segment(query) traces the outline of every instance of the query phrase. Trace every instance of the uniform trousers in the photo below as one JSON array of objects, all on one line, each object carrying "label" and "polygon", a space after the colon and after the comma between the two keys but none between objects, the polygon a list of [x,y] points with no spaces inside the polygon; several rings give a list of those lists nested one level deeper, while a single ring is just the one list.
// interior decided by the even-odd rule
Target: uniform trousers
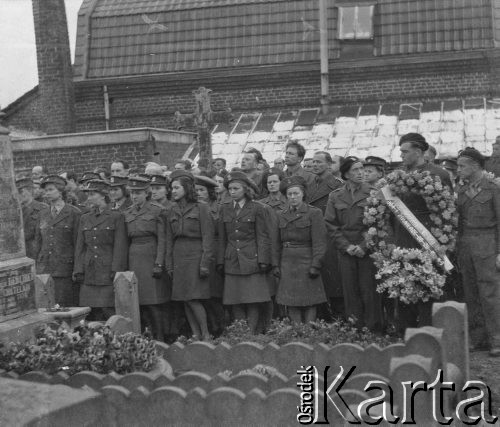
[{"label": "uniform trousers", "polygon": [[478,305],[485,323],[484,325],[487,338],[491,347],[500,348],[500,273],[495,266],[496,256],[496,242],[494,231],[486,233],[481,233],[476,230],[461,236],[458,251],[458,258],[462,279],[465,300],[472,314]]},{"label": "uniform trousers", "polygon": [[380,330],[382,327],[382,318],[381,295],[376,291],[375,274],[375,268],[372,260],[367,256],[361,258],[343,253],[339,253],[339,263],[342,280],[346,316],[356,316],[359,328],[365,326],[372,330]]}]

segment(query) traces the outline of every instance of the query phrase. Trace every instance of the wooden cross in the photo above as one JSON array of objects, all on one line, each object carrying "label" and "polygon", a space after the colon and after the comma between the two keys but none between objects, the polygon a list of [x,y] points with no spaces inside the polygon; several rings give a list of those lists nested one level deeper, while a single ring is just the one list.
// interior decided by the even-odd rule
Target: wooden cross
[{"label": "wooden cross", "polygon": [[231,109],[221,112],[212,112],[210,102],[210,96],[211,90],[204,87],[201,87],[193,92],[195,99],[195,110],[193,114],[183,114],[178,111],[175,114],[175,120],[178,124],[177,129],[192,125],[196,128],[198,136],[197,138],[199,151],[199,166],[208,170],[212,169],[212,156],[211,131],[215,123],[232,121],[232,114]]}]

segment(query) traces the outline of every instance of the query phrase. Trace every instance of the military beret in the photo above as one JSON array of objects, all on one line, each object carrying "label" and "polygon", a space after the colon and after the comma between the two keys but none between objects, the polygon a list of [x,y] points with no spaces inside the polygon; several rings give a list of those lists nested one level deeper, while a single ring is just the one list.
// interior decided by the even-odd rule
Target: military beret
[{"label": "military beret", "polygon": [[25,178],[20,178],[15,181],[16,186],[18,189],[27,188],[33,188],[33,181],[32,179],[28,177],[23,177]]},{"label": "military beret", "polygon": [[224,187],[227,189],[230,183],[234,181],[240,181],[244,183],[249,186],[257,193],[260,191],[254,181],[247,176],[244,172],[240,171],[232,171],[225,176],[224,181]]},{"label": "military beret", "polygon": [[98,173],[90,171],[86,171],[88,172],[84,172],[78,183],[84,183],[90,180],[95,179],[101,179],[101,177]]},{"label": "military beret", "polygon": [[426,140],[421,134],[417,133],[409,133],[404,135],[403,135],[400,140],[399,145],[400,146],[405,143],[410,143],[417,148],[421,149],[424,153],[429,147],[429,145]]},{"label": "military beret", "polygon": [[362,161],[358,158],[354,156],[347,156],[341,164],[339,169],[341,174],[342,179],[346,179],[345,173],[349,172],[349,171],[354,164]]},{"label": "military beret", "polygon": [[109,183],[110,187],[125,186],[127,185],[129,180],[128,177],[125,177],[116,175],[112,175],[109,179]]},{"label": "military beret", "polygon": [[169,182],[169,179],[166,177],[162,175],[160,175],[154,174],[156,175],[151,175],[151,185],[160,186],[168,186]]},{"label": "military beret", "polygon": [[101,179],[90,179],[92,180],[88,180],[85,184],[85,186],[83,189],[84,192],[97,192],[106,195],[109,193],[109,187],[110,187],[109,183]]},{"label": "military beret", "polygon": [[485,163],[485,159],[481,153],[477,150],[471,147],[467,147],[464,149],[458,152],[458,158],[462,157],[466,157],[476,162],[483,168]]},{"label": "military beret", "polygon": [[280,192],[284,194],[285,194],[288,189],[292,187],[301,187],[304,191],[307,185],[306,180],[301,176],[295,175],[293,176],[284,178],[280,183]]},{"label": "military beret", "polygon": [[206,176],[201,175],[197,175],[193,178],[195,179],[195,184],[207,187],[211,187],[214,188],[218,186],[217,182],[211,178]]},{"label": "military beret", "polygon": [[446,169],[454,171],[458,170],[457,169],[457,164],[456,160],[452,159],[443,159],[441,162],[441,166]]},{"label": "military beret", "polygon": [[375,166],[383,169],[387,166],[387,162],[383,159],[379,157],[373,156],[368,156],[363,163],[364,166]]},{"label": "military beret", "polygon": [[58,175],[48,175],[44,177],[43,177],[40,184],[43,189],[47,184],[53,184],[64,188],[66,185],[66,180],[62,177]]},{"label": "military beret", "polygon": [[128,182],[128,188],[131,190],[145,190],[149,188],[150,186],[150,180],[144,177],[138,176],[132,176],[134,177],[129,177]]},{"label": "military beret", "polygon": [[182,170],[175,170],[170,174],[169,178],[172,183],[175,179],[184,178],[191,180],[193,182],[194,182],[194,178],[193,174],[188,171]]}]

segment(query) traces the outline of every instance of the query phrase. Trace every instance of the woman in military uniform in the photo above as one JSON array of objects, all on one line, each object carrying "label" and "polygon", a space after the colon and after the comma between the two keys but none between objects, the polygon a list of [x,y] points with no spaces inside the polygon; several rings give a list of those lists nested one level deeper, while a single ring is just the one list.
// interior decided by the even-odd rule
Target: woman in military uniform
[{"label": "woman in military uniform", "polygon": [[35,237],[37,227],[39,223],[39,219],[42,211],[48,208],[47,204],[35,200],[33,194],[33,182],[31,178],[24,178],[16,180],[16,183],[22,208],[22,212],[24,233],[26,256],[35,260],[38,252]]},{"label": "woman in military uniform", "polygon": [[49,208],[41,211],[35,239],[39,252],[37,256],[37,274],[50,274],[54,281],[56,303],[63,306],[78,306],[79,287],[72,279],[75,249],[81,212],[75,207],[65,202],[66,190],[65,192],[66,183],[64,179],[57,175],[50,175],[42,178],[41,185],[45,193],[45,197],[49,204]]},{"label": "woman in military uniform", "polygon": [[173,280],[172,299],[184,302],[185,312],[193,334],[197,338],[208,340],[210,336],[208,331],[206,311],[201,301],[210,299],[210,268],[214,260],[214,224],[206,203],[198,203],[195,192],[193,175],[187,171],[177,170],[170,175],[173,206],[167,212],[167,234],[166,267],[169,275]]},{"label": "woman in military uniform", "polygon": [[329,234],[339,251],[339,260],[344,296],[346,315],[356,317],[359,327],[365,326],[373,330],[382,328],[381,295],[376,291],[375,274],[375,267],[367,252],[364,236],[367,229],[363,222],[366,200],[370,195],[371,187],[364,180],[364,169],[363,164],[357,157],[347,157],[340,167],[341,177],[346,181],[344,185],[330,194],[325,215],[326,226]]},{"label": "woman in military uniform", "polygon": [[280,184],[284,178],[284,172],[276,168],[272,168],[264,173],[263,180],[267,187],[269,194],[268,196],[260,200],[260,202],[270,206],[274,211],[279,212],[285,210],[287,206],[287,200],[286,196],[281,193],[280,188]]},{"label": "woman in military uniform", "polygon": [[217,269],[220,274],[225,274],[224,292],[223,301],[225,305],[232,305],[233,314],[236,319],[246,319],[253,334],[257,331],[262,304],[271,302],[270,288],[266,275],[271,267],[271,249],[268,220],[269,215],[264,204],[253,200],[258,189],[254,182],[241,171],[230,172],[226,177],[224,184],[233,200],[221,205],[219,224],[219,246],[217,252]]},{"label": "woman in military uniform", "polygon": [[[210,299],[206,301],[206,308],[211,331],[215,335],[219,335],[223,331],[225,324],[225,315],[222,303],[224,280],[223,276],[215,272],[215,264],[212,264],[210,270]],[[214,250],[217,250],[218,236],[218,226],[220,206],[217,200],[217,196],[215,190],[218,185],[216,181],[209,177],[204,175],[197,175],[195,178],[195,188],[198,202],[207,203],[214,224],[215,236],[215,241]]]},{"label": "woman in military uniform", "polygon": [[92,308],[89,318],[93,320],[105,320],[114,314],[114,296],[113,281],[116,272],[127,270],[128,240],[123,216],[120,212],[111,210],[109,206],[109,184],[101,180],[89,180],[83,191],[87,193],[90,212],[82,215],[80,222],[75,253],[75,266],[74,271],[75,275],[82,284],[80,291],[80,304]]},{"label": "woman in military uniform", "polygon": [[131,194],[132,206],[124,212],[125,220],[129,242],[129,252],[128,260],[129,270],[134,271],[138,279],[139,297],[139,302],[141,310],[141,316],[146,324],[151,324],[153,335],[156,339],[164,340],[164,333],[161,304],[170,300],[171,289],[163,278],[165,251],[165,228],[164,209],[159,205],[152,203],[148,200],[150,191],[150,181],[142,177],[135,176],[129,178],[128,188]]},{"label": "woman in military uniform", "polygon": [[273,269],[273,274],[280,278],[277,296],[277,302],[288,307],[288,313],[291,320],[298,323],[314,321],[316,317],[316,306],[327,301],[320,273],[323,258],[326,251],[326,230],[321,210],[304,203],[306,182],[304,178],[297,175],[285,179],[281,182],[280,189],[282,193],[287,195],[288,205],[283,211],[278,213],[278,226],[274,235],[278,242],[272,246],[277,249],[273,252],[273,265],[278,266]]},{"label": "woman in military uniform", "polygon": [[124,177],[115,175],[112,175],[109,180],[109,196],[111,201],[111,205],[112,209],[123,213],[126,210],[133,204],[130,198],[129,192],[127,188],[128,182],[128,177]]},{"label": "woman in military uniform", "polygon": [[168,209],[172,206],[172,202],[168,198],[168,193],[169,179],[162,175],[150,175],[151,183],[151,200],[156,203],[162,206],[166,209]]}]

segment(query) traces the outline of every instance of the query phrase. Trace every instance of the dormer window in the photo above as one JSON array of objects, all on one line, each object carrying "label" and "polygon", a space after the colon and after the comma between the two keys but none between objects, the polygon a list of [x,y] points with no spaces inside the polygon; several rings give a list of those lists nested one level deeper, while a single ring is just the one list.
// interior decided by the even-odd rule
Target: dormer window
[{"label": "dormer window", "polygon": [[360,5],[354,6],[348,5],[350,6],[339,6],[339,40],[372,40],[374,36],[373,25],[374,5]]}]

